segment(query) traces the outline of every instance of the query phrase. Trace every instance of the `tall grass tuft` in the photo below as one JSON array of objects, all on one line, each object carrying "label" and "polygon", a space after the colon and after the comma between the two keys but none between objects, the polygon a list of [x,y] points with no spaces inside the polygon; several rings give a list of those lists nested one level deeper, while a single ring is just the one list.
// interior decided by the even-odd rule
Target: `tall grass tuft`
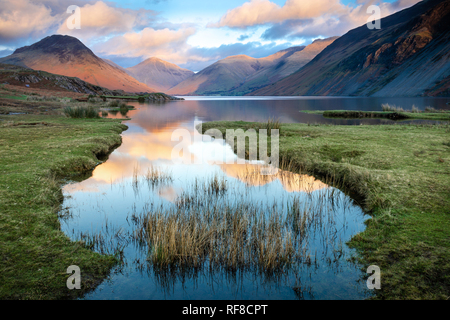
[{"label": "tall grass tuft", "polygon": [[403,108],[395,106],[396,105],[392,105],[392,106],[386,103],[387,104],[382,104],[382,110],[385,111],[402,112],[406,111]]},{"label": "tall grass tuft", "polygon": [[265,123],[265,127],[268,131],[270,134],[270,130],[273,129],[277,129],[279,130],[281,126],[279,119],[275,120],[274,118],[269,118],[266,124]]},{"label": "tall grass tuft", "polygon": [[311,258],[307,249],[308,241],[320,238],[324,249],[330,245],[329,241],[335,234],[335,226],[334,207],[343,205],[334,188],[327,188],[303,198],[295,197],[286,203],[275,202],[271,204],[247,201],[244,195],[227,197],[226,183],[216,175],[202,183],[197,180],[175,200],[175,206],[155,208],[137,218],[136,228],[133,233],[133,241],[137,244],[145,244],[148,251],[148,259],[153,266],[177,268],[192,267],[197,268],[206,265],[213,269],[222,268],[226,270],[257,270],[264,273],[279,272],[295,263],[311,263]]},{"label": "tall grass tuft", "polygon": [[91,106],[66,106],[64,109],[64,114],[69,117],[74,118],[100,118],[99,111],[95,108]]},{"label": "tall grass tuft", "polygon": [[166,172],[157,167],[153,165],[150,165],[145,175],[145,179],[147,182],[149,186],[153,186],[159,183],[168,183],[173,181],[173,177],[171,172]]}]

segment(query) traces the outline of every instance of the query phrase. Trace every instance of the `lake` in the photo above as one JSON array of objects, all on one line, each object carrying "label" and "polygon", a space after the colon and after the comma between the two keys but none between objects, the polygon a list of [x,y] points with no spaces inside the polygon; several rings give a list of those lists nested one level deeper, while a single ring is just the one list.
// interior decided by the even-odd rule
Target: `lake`
[{"label": "lake", "polygon": [[[348,125],[394,123],[385,119],[327,119],[319,115],[305,114],[300,110],[356,110],[379,111],[383,102],[410,109],[413,104],[420,109],[430,106],[438,109],[447,107],[447,99],[427,98],[382,99],[378,98],[280,97],[185,97],[186,101],[174,101],[166,103],[129,103],[137,108],[128,112],[128,130],[122,133],[123,144],[90,173],[66,184],[62,190],[65,197],[60,214],[61,228],[72,240],[83,240],[99,252],[119,255],[121,262],[98,288],[83,298],[88,299],[324,299],[363,299],[369,296],[361,267],[348,260],[356,253],[345,245],[352,236],[365,229],[364,221],[368,219],[356,201],[330,185],[329,181],[321,181],[310,176],[281,171],[267,176],[261,169],[263,164],[257,162],[237,164],[237,156],[223,140],[204,139],[194,128],[194,122],[222,120],[266,121],[272,117],[286,123],[323,123]],[[173,163],[173,149],[182,144],[193,163]],[[185,129],[192,137],[196,134],[202,138],[178,141],[172,137],[174,130]],[[227,159],[236,162],[231,164],[216,162]],[[121,118],[120,114],[110,114],[111,118]]]}]

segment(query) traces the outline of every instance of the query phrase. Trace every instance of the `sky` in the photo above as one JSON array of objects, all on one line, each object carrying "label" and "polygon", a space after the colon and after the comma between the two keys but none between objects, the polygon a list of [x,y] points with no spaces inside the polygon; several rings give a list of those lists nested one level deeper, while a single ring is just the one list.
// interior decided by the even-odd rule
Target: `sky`
[{"label": "sky", "polygon": [[[370,5],[380,6],[381,18],[413,5],[420,0],[236,0],[133,0],[129,1],[65,0],[0,0],[0,57],[9,55],[17,48],[34,43],[47,36],[55,34],[61,34],[73,36],[79,39],[99,57],[109,59],[125,68],[133,66],[150,57],[156,57],[194,71],[198,71],[219,60],[231,55],[245,54],[257,58],[264,57],[292,46],[308,45],[316,39],[342,35],[354,28],[365,24],[374,12],[366,12]],[[66,22],[73,13],[67,13],[67,8],[73,4],[80,8],[80,29],[69,29]]]}]

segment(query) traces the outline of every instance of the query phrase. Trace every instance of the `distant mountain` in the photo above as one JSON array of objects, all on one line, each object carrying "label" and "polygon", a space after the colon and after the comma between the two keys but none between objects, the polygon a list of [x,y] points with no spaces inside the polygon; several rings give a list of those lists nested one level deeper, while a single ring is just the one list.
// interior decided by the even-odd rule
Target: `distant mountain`
[{"label": "distant mountain", "polygon": [[450,0],[425,0],[381,20],[381,29],[368,29],[366,25],[352,30],[335,41],[297,72],[273,84],[251,93],[251,95],[350,95],[373,96],[450,96]]},{"label": "distant mountain", "polygon": [[102,60],[114,67],[119,69],[124,72],[126,72],[126,69],[110,60],[111,59],[102,58]]},{"label": "distant mountain", "polygon": [[254,58],[244,55],[231,56],[218,61],[192,76],[169,90],[168,93],[175,95],[242,95],[272,83],[296,71],[309,61],[336,38],[331,38],[323,41],[317,41],[305,48],[304,46],[286,49],[264,58]]},{"label": "distant mountain", "polygon": [[180,67],[176,65],[154,57],[148,59],[133,67],[126,68],[125,71],[139,81],[144,83],[158,91],[166,91],[195,74],[194,72]]},{"label": "distant mountain", "polygon": [[78,78],[94,85],[104,87],[113,90],[123,90],[126,92],[154,92],[155,90],[138,81],[123,71],[111,65],[98,57],[79,40],[70,36],[54,35],[45,38],[38,42],[30,46],[26,46],[18,49],[11,55],[0,59],[0,63],[11,64],[61,75]]},{"label": "distant mountain", "polygon": [[309,62],[325,48],[339,37],[333,37],[325,39],[320,39],[316,40],[311,44],[305,47],[296,47],[281,51],[280,53],[285,53],[279,58],[275,60],[273,64],[256,72],[247,78],[244,83],[237,88],[229,92],[234,95],[241,95],[252,92],[256,90],[264,87],[288,76],[298,70]]}]

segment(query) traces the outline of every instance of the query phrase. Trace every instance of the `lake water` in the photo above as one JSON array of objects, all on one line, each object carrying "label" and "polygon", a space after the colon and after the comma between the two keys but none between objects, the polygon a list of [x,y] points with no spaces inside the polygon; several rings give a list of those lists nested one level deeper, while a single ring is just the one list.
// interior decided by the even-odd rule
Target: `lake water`
[{"label": "lake water", "polygon": [[[174,163],[171,151],[181,143],[172,138],[174,130],[185,129],[193,136],[198,133],[194,128],[194,122],[222,120],[266,121],[270,117],[286,123],[313,123],[358,124],[393,123],[388,120],[371,119],[363,120],[325,119],[320,115],[302,114],[299,110],[381,110],[381,103],[391,103],[409,110],[412,104],[423,110],[426,106],[445,108],[446,99],[413,98],[409,99],[349,98],[298,98],[186,97],[186,101],[176,101],[160,104],[145,104],[131,103],[137,108],[126,115],[132,119],[126,122],[129,129],[122,134],[123,144],[116,150],[84,180],[67,184],[63,189],[65,198],[61,214],[62,230],[74,240],[92,241],[94,251],[105,253],[120,253],[122,262],[97,289],[86,295],[86,299],[363,299],[369,296],[361,267],[347,260],[355,253],[344,244],[354,235],[364,230],[364,221],[368,219],[356,202],[338,190],[313,177],[281,171],[271,175],[262,174],[261,163],[236,164],[237,157],[223,140],[194,139],[181,142],[193,163]],[[191,262],[177,262],[166,265],[158,264],[158,237],[169,233],[164,227],[176,220],[192,227],[188,232],[180,225],[180,234],[192,233],[202,226],[218,228],[207,234],[213,244],[194,267]],[[281,257],[284,251],[290,252],[288,261],[271,270],[268,259],[275,250],[275,256]],[[150,230],[159,227],[166,231],[152,236]],[[232,159],[235,164],[219,164],[218,160]],[[240,224],[240,228],[229,227],[231,223]],[[240,239],[238,244],[232,243],[232,239]],[[216,181],[217,190],[211,189]],[[242,231],[240,238],[235,234]],[[122,117],[118,114],[109,117]]]}]

